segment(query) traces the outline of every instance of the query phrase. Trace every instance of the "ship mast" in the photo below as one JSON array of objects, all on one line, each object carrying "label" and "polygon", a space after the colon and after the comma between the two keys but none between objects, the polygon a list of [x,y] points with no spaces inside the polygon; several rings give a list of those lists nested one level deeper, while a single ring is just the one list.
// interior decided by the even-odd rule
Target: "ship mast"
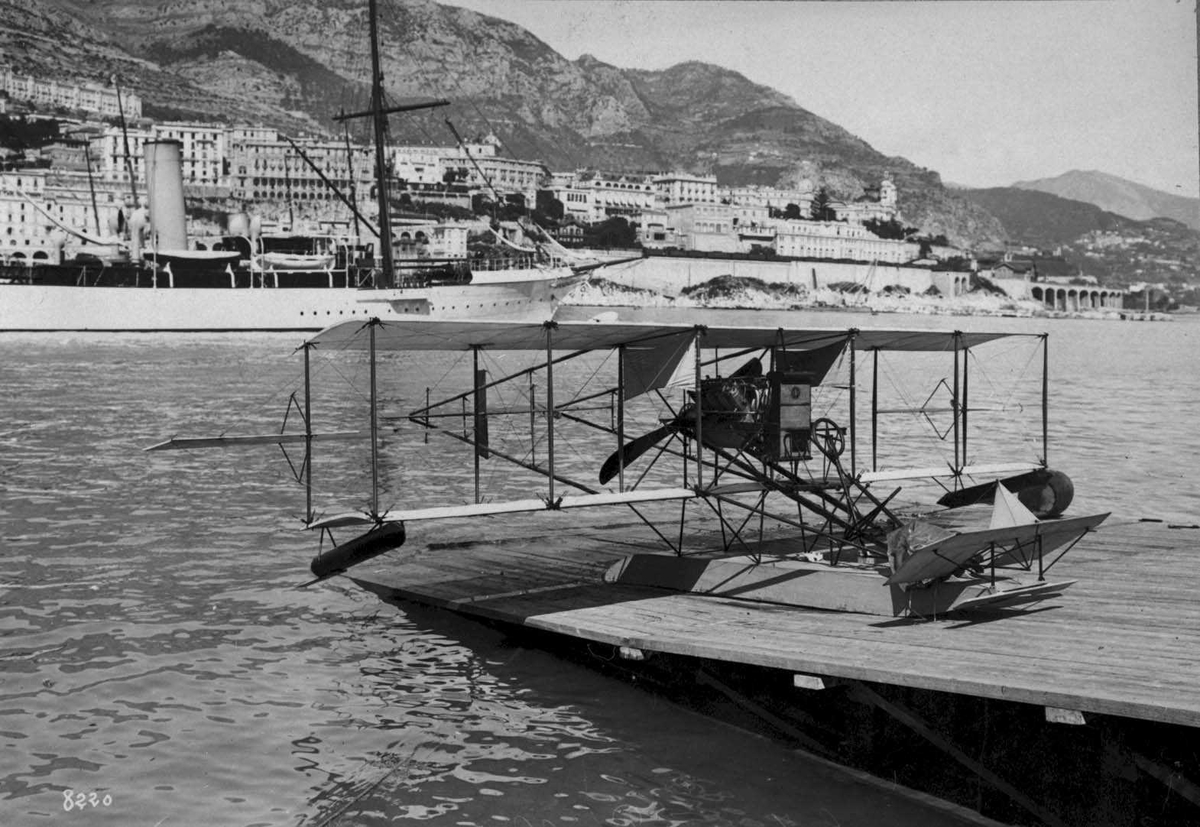
[{"label": "ship mast", "polygon": [[368,116],[373,120],[374,145],[376,160],[376,187],[382,270],[382,278],[377,287],[391,288],[395,286],[395,273],[393,255],[387,165],[385,151],[387,123],[385,118],[389,113],[410,111],[445,106],[450,102],[443,100],[429,101],[409,105],[385,108],[383,98],[383,78],[380,61],[377,16],[377,0],[368,0],[368,9],[372,67],[371,106],[367,112],[344,114],[334,117],[335,121]]},{"label": "ship mast", "polygon": [[120,126],[123,138],[123,144],[126,166],[130,184],[133,201],[130,209],[138,209],[138,199],[136,181],[133,164],[133,160],[130,150],[128,134],[117,76],[113,74],[112,80],[117,100]]},{"label": "ship mast", "polygon": [[378,43],[377,0],[369,0],[369,16],[372,70],[371,110],[372,114],[376,163],[376,184],[378,219],[380,235],[383,287],[390,288],[394,286],[394,269],[387,166],[385,152],[386,122],[383,112],[383,86]]}]

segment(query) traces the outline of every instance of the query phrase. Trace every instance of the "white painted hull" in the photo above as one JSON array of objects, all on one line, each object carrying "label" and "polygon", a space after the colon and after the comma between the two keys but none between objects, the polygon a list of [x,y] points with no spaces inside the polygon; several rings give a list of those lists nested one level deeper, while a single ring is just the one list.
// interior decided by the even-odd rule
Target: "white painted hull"
[{"label": "white painted hull", "polygon": [[316,330],[355,317],[389,319],[419,316],[441,319],[498,319],[518,321],[540,321],[549,319],[560,301],[583,279],[564,268],[550,272],[518,271],[482,274],[471,284],[385,290],[362,290],[342,288],[232,288],[224,289],[101,287],[0,284],[0,331],[149,331]]}]

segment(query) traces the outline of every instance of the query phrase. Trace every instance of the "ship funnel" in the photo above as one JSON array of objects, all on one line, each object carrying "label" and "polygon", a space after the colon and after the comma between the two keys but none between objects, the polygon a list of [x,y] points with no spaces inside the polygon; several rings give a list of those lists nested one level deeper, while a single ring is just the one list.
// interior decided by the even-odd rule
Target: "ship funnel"
[{"label": "ship funnel", "polygon": [[177,251],[187,249],[186,225],[181,166],[181,142],[177,140],[146,141],[144,146],[151,228],[156,241],[155,249]]}]

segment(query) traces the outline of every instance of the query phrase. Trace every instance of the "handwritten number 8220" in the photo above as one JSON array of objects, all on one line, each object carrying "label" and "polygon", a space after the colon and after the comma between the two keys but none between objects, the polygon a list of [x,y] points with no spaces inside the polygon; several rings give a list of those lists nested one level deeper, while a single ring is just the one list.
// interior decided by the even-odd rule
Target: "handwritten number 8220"
[{"label": "handwritten number 8220", "polygon": [[68,789],[63,791],[63,809],[68,812],[75,809],[95,808],[101,806],[109,807],[112,803],[112,795],[104,794],[102,798],[97,792],[88,793],[78,792]]}]

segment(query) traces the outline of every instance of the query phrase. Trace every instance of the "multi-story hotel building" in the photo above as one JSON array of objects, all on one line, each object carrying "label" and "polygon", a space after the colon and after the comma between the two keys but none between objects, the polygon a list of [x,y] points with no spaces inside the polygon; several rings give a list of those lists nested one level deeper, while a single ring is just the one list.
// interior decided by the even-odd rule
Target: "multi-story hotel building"
[{"label": "multi-story hotel building", "polygon": [[741,186],[737,187],[721,187],[716,191],[720,199],[736,205],[757,206],[782,212],[791,204],[796,205],[802,215],[808,215],[811,208],[811,201],[814,193],[811,186],[794,189],[784,189],[760,186]]},{"label": "multi-story hotel building", "polygon": [[839,221],[783,221],[775,220],[775,250],[778,255],[789,257],[903,263],[915,258],[919,250],[918,245],[903,241],[879,238],[860,225]]},{"label": "multi-story hotel building", "polygon": [[104,116],[116,117],[123,111],[126,118],[140,118],[142,113],[142,102],[140,97],[125,90],[120,91],[119,103],[117,86],[104,86],[93,82],[76,83],[38,78],[31,75],[17,75],[9,65],[0,64],[0,89],[16,100],[27,101],[35,105],[45,107],[62,107],[98,113]]},{"label": "multi-story hotel building", "polygon": [[[341,202],[325,181],[329,181],[348,199],[352,192],[359,204],[374,197],[374,152],[366,147],[349,145],[344,142],[299,138],[293,144],[282,138],[276,130],[247,127],[239,127],[228,132],[228,186],[231,197],[250,203],[273,202],[303,204]],[[364,210],[364,214],[372,214],[373,210]]]},{"label": "multi-story hotel building", "polygon": [[566,213],[581,221],[591,223],[600,222],[614,216],[636,217],[656,208],[660,201],[651,175],[609,175],[592,171],[580,171],[572,174],[552,176],[549,188],[553,194],[563,205]]},{"label": "multi-story hotel building", "polygon": [[228,194],[227,162],[228,154],[228,130],[220,125],[174,122],[167,122],[154,125],[152,132],[156,140],[178,140],[181,144],[181,169],[185,193],[191,190],[197,194],[220,196]]},{"label": "multi-story hotel building", "polygon": [[[519,193],[531,207],[535,201],[537,191],[546,186],[551,177],[545,163],[504,157],[497,154],[500,142],[493,133],[484,138],[451,147],[405,146],[393,149],[393,160],[398,178],[420,184],[420,187],[409,187],[415,191],[444,183],[458,184],[473,192],[498,193],[501,198]],[[412,177],[408,178],[400,173],[402,169],[411,172]]]},{"label": "multi-story hotel building", "polygon": [[692,175],[685,173],[673,173],[654,177],[653,184],[656,193],[661,201],[666,204],[718,203],[721,199],[718,193],[715,175]]}]

